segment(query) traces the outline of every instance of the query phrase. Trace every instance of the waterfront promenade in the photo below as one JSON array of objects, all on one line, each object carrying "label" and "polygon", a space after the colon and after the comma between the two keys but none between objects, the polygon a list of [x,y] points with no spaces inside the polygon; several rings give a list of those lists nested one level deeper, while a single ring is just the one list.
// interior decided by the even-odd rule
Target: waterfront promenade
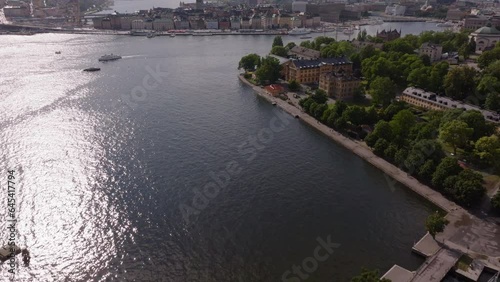
[{"label": "waterfront promenade", "polygon": [[350,150],[385,173],[390,188],[395,190],[395,181],[399,182],[438,207],[447,213],[446,217],[450,222],[444,232],[435,237],[444,247],[467,254],[485,266],[496,271],[500,271],[500,228],[492,218],[479,218],[448,199],[438,192],[423,184],[413,177],[399,168],[374,154],[371,149],[362,142],[351,139],[335,131],[301,110],[297,99],[287,101],[270,96],[263,88],[253,85],[239,74],[239,79],[245,84],[253,88],[258,95],[271,102],[275,102],[282,109],[293,116],[298,116],[302,121],[321,132],[339,144]]}]

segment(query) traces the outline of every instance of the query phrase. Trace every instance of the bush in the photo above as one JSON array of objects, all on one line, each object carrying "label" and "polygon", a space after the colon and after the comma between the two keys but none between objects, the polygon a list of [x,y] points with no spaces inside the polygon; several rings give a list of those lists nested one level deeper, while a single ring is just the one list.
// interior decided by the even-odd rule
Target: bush
[{"label": "bush", "polygon": [[246,73],[242,76],[246,79],[248,79],[252,78],[252,75],[250,73]]}]

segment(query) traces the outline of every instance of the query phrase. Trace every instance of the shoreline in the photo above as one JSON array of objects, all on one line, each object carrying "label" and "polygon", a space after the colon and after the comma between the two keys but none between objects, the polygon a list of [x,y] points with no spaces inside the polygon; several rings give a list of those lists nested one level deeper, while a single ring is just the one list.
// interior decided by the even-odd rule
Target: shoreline
[{"label": "shoreline", "polygon": [[361,142],[355,141],[347,137],[327,126],[318,122],[315,118],[303,112],[299,109],[278,98],[275,98],[266,93],[265,90],[248,82],[242,75],[238,75],[239,79],[248,86],[252,87],[257,94],[270,102],[276,102],[277,106],[293,116],[299,115],[300,119],[312,127],[316,129],[334,141],[357,155],[377,168],[393,179],[409,188],[413,191],[444,211],[448,214],[456,210],[462,209],[461,207],[447,199],[438,192],[423,184],[397,167],[376,155],[368,148],[361,144]]},{"label": "shoreline", "polygon": [[[496,250],[490,250],[493,244],[497,245],[496,240],[494,236],[500,237],[500,230],[497,231],[495,222],[487,219],[482,219],[477,217],[455,203],[447,199],[440,193],[421,183],[416,179],[389,162],[376,155],[367,147],[358,141],[352,140],[320,122],[297,107],[279,98],[275,98],[268,94],[263,88],[254,85],[244,78],[240,73],[238,77],[242,83],[252,88],[257,95],[271,102],[275,102],[277,106],[292,116],[298,116],[303,122],[322,133],[332,140],[344,147],[383,172],[388,182],[394,181],[398,182],[408,188],[419,196],[446,212],[446,217],[450,222],[443,232],[436,235],[435,243],[440,244],[439,250],[444,249],[452,249],[468,255],[478,261],[486,267],[492,270],[500,272],[500,248]],[[469,233],[482,237],[472,242],[463,242],[460,237],[466,238]],[[427,257],[426,260],[418,270],[431,261],[438,252],[438,251],[432,255]],[[477,244],[473,249],[471,244]],[[487,229],[492,228],[483,232],[479,231]],[[463,221],[469,221],[466,225]],[[428,233],[422,237],[425,238]]]}]

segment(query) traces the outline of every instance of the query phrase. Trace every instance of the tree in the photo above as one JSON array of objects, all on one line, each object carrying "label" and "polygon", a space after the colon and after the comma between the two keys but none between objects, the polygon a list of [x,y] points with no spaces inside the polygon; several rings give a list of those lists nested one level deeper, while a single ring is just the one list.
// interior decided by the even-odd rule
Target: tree
[{"label": "tree", "polygon": [[498,137],[494,135],[487,137],[481,137],[475,144],[474,154],[486,165],[495,165],[496,167],[500,166],[500,141]]},{"label": "tree", "polygon": [[301,89],[301,85],[295,80],[291,80],[288,84],[288,87],[290,91],[297,91]]},{"label": "tree", "polygon": [[492,196],[491,202],[492,208],[497,211],[500,212],[500,192],[499,190],[493,198]]},{"label": "tree", "polygon": [[409,105],[404,102],[400,101],[394,101],[394,102],[390,104],[386,109],[385,107],[383,114],[384,120],[388,121],[392,119],[396,114],[402,110],[407,109]]},{"label": "tree", "polygon": [[370,85],[370,90],[369,92],[372,98],[374,103],[381,104],[385,106],[389,105],[394,98],[396,93],[395,88],[396,90],[396,86],[390,78],[386,77],[376,77]]},{"label": "tree", "polygon": [[385,151],[389,146],[389,142],[386,140],[382,138],[379,138],[376,142],[373,148],[373,151],[376,155],[384,157],[384,153]]},{"label": "tree", "polygon": [[483,179],[482,175],[469,169],[465,169],[459,173],[456,179],[452,192],[455,199],[458,203],[468,206],[472,206],[472,205],[477,203],[481,200],[485,193],[485,189],[483,186]]},{"label": "tree", "polygon": [[469,127],[465,122],[457,120],[453,120],[443,125],[440,130],[439,137],[442,141],[451,145],[454,150],[455,155],[457,147],[462,147],[466,145],[473,133],[473,129]]},{"label": "tree", "polygon": [[425,223],[426,228],[430,235],[435,239],[436,234],[444,231],[446,225],[450,223],[449,222],[446,218],[437,211],[436,212],[428,216],[428,217]]},{"label": "tree", "polygon": [[287,58],[288,52],[286,48],[282,46],[276,46],[272,48],[271,53],[272,54],[278,56]]},{"label": "tree", "polygon": [[365,109],[359,106],[350,106],[343,112],[342,117],[345,117],[347,121],[348,121],[355,125],[360,125],[364,122],[366,115]]},{"label": "tree", "polygon": [[243,69],[246,71],[248,71],[255,70],[256,66],[259,66],[260,64],[260,56],[256,54],[250,54],[241,58],[240,62],[239,63],[238,69]]},{"label": "tree", "polygon": [[445,92],[447,96],[457,100],[462,100],[475,92],[475,80],[476,72],[473,68],[466,66],[452,68],[445,77],[444,82],[444,86]]},{"label": "tree", "polygon": [[320,89],[317,89],[313,95],[310,97],[319,104],[322,104],[327,102],[328,100],[328,95],[327,97],[326,92]]},{"label": "tree", "polygon": [[390,280],[385,278],[381,279],[380,278],[379,272],[377,269],[373,270],[370,270],[363,268],[361,272],[362,273],[357,276],[353,277],[350,282],[390,282]]},{"label": "tree", "polygon": [[297,45],[293,42],[289,42],[285,47],[288,51],[289,50],[296,46]]},{"label": "tree", "polygon": [[407,157],[405,161],[405,165],[410,173],[414,174],[427,160],[431,160],[436,163],[439,163],[444,156],[441,146],[437,141],[433,140],[425,140],[425,139],[417,142],[412,146]]},{"label": "tree", "polygon": [[392,140],[393,138],[393,133],[392,128],[389,123],[389,122],[382,120],[380,120],[375,126],[373,131],[372,134],[380,138],[383,138],[387,140]]},{"label": "tree", "polygon": [[283,47],[283,42],[281,36],[276,36],[273,41],[272,47],[275,48],[273,47],[279,46]]},{"label": "tree", "polygon": [[405,109],[400,111],[395,115],[394,116],[390,122],[390,123],[393,133],[396,137],[400,136],[404,138],[409,132],[416,122],[416,118],[414,114],[409,110]]},{"label": "tree", "polygon": [[458,164],[455,158],[447,157],[440,162],[432,176],[432,183],[435,187],[440,189],[443,188],[444,181],[450,176],[457,175],[462,171],[462,169]]},{"label": "tree", "polygon": [[436,168],[436,166],[435,162],[431,159],[429,159],[419,168],[417,173],[420,179],[425,182],[427,183],[431,182],[432,178],[432,174],[433,174]]},{"label": "tree", "polygon": [[495,127],[491,124],[487,123],[483,115],[480,111],[476,110],[469,110],[464,112],[459,116],[459,120],[463,121],[467,123],[468,127],[473,129],[473,133],[470,140],[475,141],[484,136],[488,136],[493,134]]},{"label": "tree", "polygon": [[486,100],[484,106],[488,109],[494,111],[500,111],[500,96],[498,92],[491,92],[487,95]]},{"label": "tree", "polygon": [[277,80],[278,80],[281,75],[281,70],[282,66],[280,64],[278,59],[268,56],[267,57],[262,59],[261,64],[257,69],[255,74],[260,83],[264,84],[265,82],[273,83]]}]

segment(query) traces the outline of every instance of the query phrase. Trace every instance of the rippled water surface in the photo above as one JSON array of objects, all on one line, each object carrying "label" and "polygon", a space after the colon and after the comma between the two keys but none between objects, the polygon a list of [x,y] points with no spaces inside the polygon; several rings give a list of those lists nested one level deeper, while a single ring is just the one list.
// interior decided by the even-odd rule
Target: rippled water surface
[{"label": "rippled water surface", "polygon": [[[123,36],[100,36],[44,34],[27,37],[3,36],[0,41],[0,143],[2,162],[2,183],[6,183],[8,169],[15,169],[17,209],[17,244],[30,250],[32,259],[29,268],[19,264],[16,268],[16,281],[280,281],[282,274],[312,256],[320,238],[339,244],[335,251],[310,274],[308,281],[346,281],[363,267],[379,268],[384,272],[396,263],[413,270],[423,261],[411,253],[411,245],[424,234],[423,221],[433,208],[400,186],[391,188],[383,174],[333,142],[259,98],[237,80],[237,64],[241,56],[251,52],[267,54],[272,42],[272,37],[158,37],[151,39]],[[7,241],[6,204],[3,200],[0,209],[2,244]],[[212,199],[200,199],[199,192],[210,183],[219,183]],[[98,63],[97,58],[106,53],[120,54],[124,59],[107,63]],[[267,135],[272,121],[284,130]],[[198,207],[192,214],[183,216],[180,207]],[[102,67],[100,72],[86,73],[81,70],[93,66]],[[7,277],[8,266],[4,264],[0,269],[1,277]],[[253,139],[260,140],[253,150],[250,144]],[[228,170],[237,172],[226,178]]]}]

